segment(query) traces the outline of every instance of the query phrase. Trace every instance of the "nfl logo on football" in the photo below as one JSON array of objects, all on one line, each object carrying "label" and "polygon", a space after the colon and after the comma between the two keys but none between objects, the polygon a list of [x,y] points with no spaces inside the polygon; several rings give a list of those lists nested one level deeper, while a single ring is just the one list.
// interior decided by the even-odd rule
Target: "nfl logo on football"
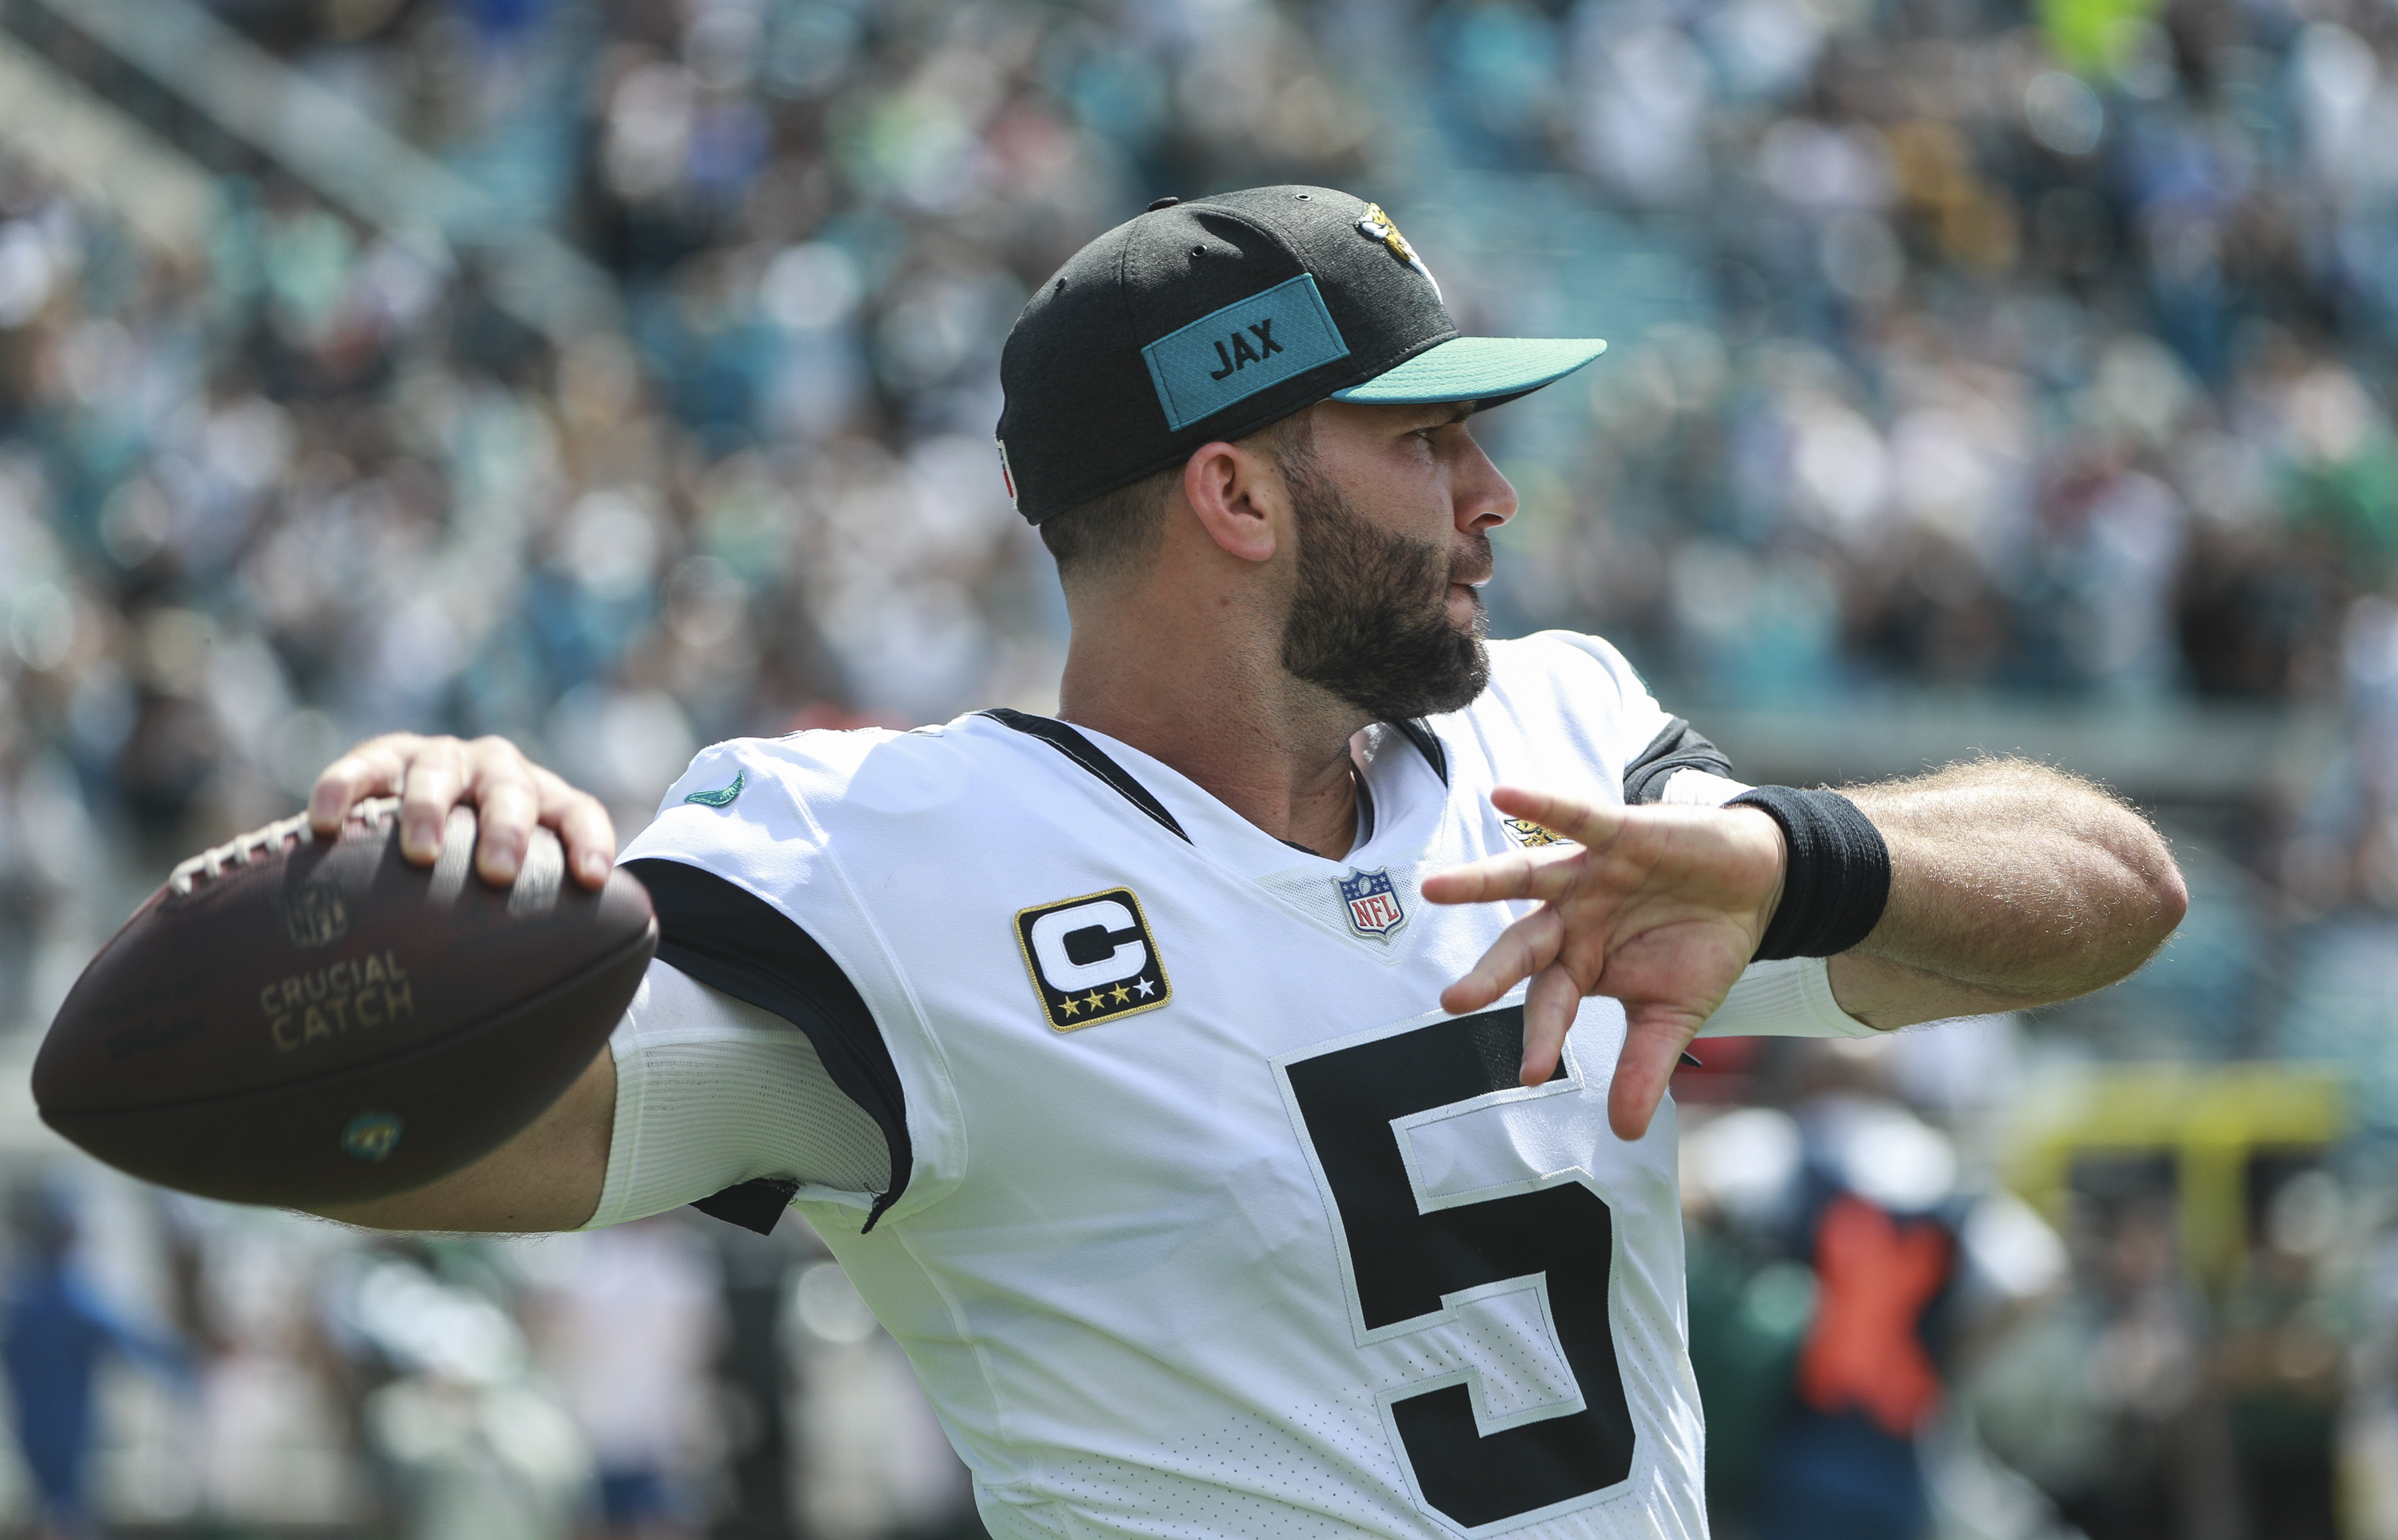
[{"label": "nfl logo on football", "polygon": [[1370,871],[1354,871],[1348,877],[1334,879],[1346,906],[1350,924],[1361,936],[1384,937],[1404,925],[1407,917],[1386,868]]}]

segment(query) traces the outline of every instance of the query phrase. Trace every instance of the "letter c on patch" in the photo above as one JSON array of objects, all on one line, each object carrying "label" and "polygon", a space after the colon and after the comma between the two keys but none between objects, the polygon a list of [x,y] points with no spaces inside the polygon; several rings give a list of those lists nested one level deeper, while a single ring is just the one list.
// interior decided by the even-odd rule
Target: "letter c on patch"
[{"label": "letter c on patch", "polygon": [[[1028,938],[1044,981],[1055,989],[1069,993],[1139,975],[1149,963],[1148,946],[1138,939],[1139,924],[1126,904],[1112,899],[1103,899],[1043,915],[1032,922]],[[1075,959],[1078,952],[1089,957],[1085,945],[1070,945],[1070,942],[1084,942],[1083,932],[1099,931],[1107,951],[1086,961]]]}]

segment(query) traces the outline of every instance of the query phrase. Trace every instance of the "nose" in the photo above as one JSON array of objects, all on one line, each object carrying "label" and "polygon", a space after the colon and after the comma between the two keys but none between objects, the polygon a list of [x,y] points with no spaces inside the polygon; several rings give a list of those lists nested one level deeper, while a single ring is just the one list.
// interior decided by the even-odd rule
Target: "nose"
[{"label": "nose", "polygon": [[1515,489],[1468,431],[1456,434],[1459,449],[1450,484],[1456,529],[1462,532],[1483,532],[1506,522],[1516,515],[1520,502]]}]

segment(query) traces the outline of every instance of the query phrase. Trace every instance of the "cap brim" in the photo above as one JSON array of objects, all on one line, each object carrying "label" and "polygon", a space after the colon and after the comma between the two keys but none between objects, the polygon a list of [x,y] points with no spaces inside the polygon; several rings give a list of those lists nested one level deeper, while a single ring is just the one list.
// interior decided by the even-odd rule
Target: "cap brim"
[{"label": "cap brim", "polygon": [[1331,393],[1332,399],[1369,405],[1428,404],[1459,401],[1489,401],[1518,396],[1546,385],[1583,367],[1606,350],[1606,341],[1593,339],[1536,339],[1462,337],[1451,339],[1362,383]]}]

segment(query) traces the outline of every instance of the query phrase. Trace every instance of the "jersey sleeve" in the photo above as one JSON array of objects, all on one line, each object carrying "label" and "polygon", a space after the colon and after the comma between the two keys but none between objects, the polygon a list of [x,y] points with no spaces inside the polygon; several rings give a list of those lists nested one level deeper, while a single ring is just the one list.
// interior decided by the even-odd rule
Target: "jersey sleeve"
[{"label": "jersey sleeve", "polygon": [[[619,861],[648,888],[660,927],[658,959],[709,991],[765,1013],[806,1039],[829,1084],[881,1131],[889,1175],[862,1219],[867,1230],[904,1199],[910,1209],[933,1200],[955,1182],[963,1140],[941,1068],[919,1051],[909,1065],[895,1061],[891,1037],[915,1044],[923,1035],[878,1019],[878,1010],[907,1010],[909,997],[893,982],[892,966],[811,804],[839,804],[856,765],[899,734],[836,732],[730,741],[705,748],[666,796],[656,819],[630,841]],[[750,1228],[766,1229],[819,1173],[796,1170],[744,1182],[698,1202],[704,1212]]]},{"label": "jersey sleeve", "polygon": [[1666,713],[1623,654],[1601,637],[1562,630],[1539,633],[1520,644],[1551,655],[1564,711],[1596,727],[1605,741],[1598,746],[1604,762],[1622,765],[1621,790],[1626,805],[1658,804],[1718,805],[1750,788],[1734,777],[1728,757],[1685,719]]},{"label": "jersey sleeve", "polygon": [[1701,1029],[1701,1038],[1759,1036],[1870,1038],[1881,1035],[1877,1031],[1841,1010],[1829,984],[1826,959],[1801,957],[1751,963]]},{"label": "jersey sleeve", "polygon": [[653,961],[610,1043],[618,1083],[609,1161],[601,1199],[586,1228],[601,1228],[690,1203],[746,1227],[767,1230],[795,1196],[868,1208],[892,1185],[889,1148],[882,1128],[833,1082],[810,1038],[773,1012],[709,988],[666,961]]}]

